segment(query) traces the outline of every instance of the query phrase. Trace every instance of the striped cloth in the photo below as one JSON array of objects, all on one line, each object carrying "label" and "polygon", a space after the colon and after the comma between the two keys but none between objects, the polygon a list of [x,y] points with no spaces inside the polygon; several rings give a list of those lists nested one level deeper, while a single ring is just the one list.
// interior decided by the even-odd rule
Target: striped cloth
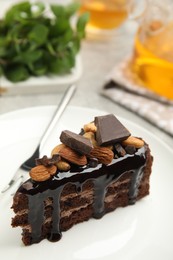
[{"label": "striped cloth", "polygon": [[101,94],[131,111],[132,111],[148,121],[157,127],[169,134],[173,136],[173,101],[170,101],[163,97],[161,97],[149,90],[136,84],[134,79],[130,73],[127,73],[127,65],[128,59],[127,59],[121,63],[113,68],[113,69],[107,77],[103,88]]}]

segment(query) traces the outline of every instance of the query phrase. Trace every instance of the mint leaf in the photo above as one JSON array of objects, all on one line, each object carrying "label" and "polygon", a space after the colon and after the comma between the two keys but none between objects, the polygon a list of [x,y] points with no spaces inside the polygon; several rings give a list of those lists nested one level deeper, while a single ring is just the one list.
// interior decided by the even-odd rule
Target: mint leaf
[{"label": "mint leaf", "polygon": [[65,16],[65,8],[64,7],[60,5],[55,5],[53,4],[50,6],[53,13],[57,18],[60,18]]},{"label": "mint leaf", "polygon": [[18,53],[20,54],[14,58],[13,61],[16,62],[20,62],[25,64],[29,64],[34,62],[38,60],[42,57],[42,51],[40,50],[36,50],[34,51],[30,51]]},{"label": "mint leaf", "polygon": [[61,52],[61,56],[52,58],[52,60],[50,62],[49,68],[51,73],[56,74],[62,74],[69,73],[71,69],[75,64],[75,57],[72,51],[70,49],[63,52]]},{"label": "mint leaf", "polygon": [[49,32],[49,36],[52,38],[53,37],[58,37],[60,36],[70,28],[70,24],[68,20],[64,19],[57,19],[54,23],[54,24],[50,26]]},{"label": "mint leaf", "polygon": [[29,76],[29,74],[27,70],[24,66],[20,65],[15,65],[17,66],[10,67],[6,70],[5,75],[7,78],[8,79],[13,82],[23,81],[27,79]]},{"label": "mint leaf", "polygon": [[40,2],[36,2],[35,4],[34,2],[31,8],[32,13],[31,11],[31,13],[33,18],[37,18],[42,15],[42,14],[45,10],[45,6],[44,3]]},{"label": "mint leaf", "polygon": [[33,73],[33,75],[38,76],[45,75],[47,71],[47,67],[46,64],[44,64],[42,60],[38,60],[40,61],[37,61],[31,65],[30,64],[30,68]]},{"label": "mint leaf", "polygon": [[48,29],[45,25],[41,24],[36,24],[33,28],[28,35],[29,40],[33,41],[39,45],[40,45],[46,42],[48,34]]},{"label": "mint leaf", "polygon": [[88,14],[90,13],[84,13],[84,14],[80,16],[77,22],[77,25],[76,25],[79,38],[81,38],[81,39],[85,37],[85,29],[86,25],[89,20],[90,15]]},{"label": "mint leaf", "polygon": [[68,5],[60,5],[54,4],[49,6],[50,12],[46,12],[47,5],[41,2],[34,2],[24,1],[11,6],[2,19],[0,19],[0,74],[6,76],[10,81],[16,82],[24,80],[33,75],[36,76],[52,74],[62,74],[69,73],[75,65],[75,58],[80,49],[81,41],[85,35],[85,26],[88,19],[88,15],[83,15],[77,20],[76,27],[72,26],[71,21],[72,16],[76,13],[79,7],[79,3],[72,3]]},{"label": "mint leaf", "polygon": [[0,76],[4,75],[3,74],[3,69],[1,65],[0,66]]},{"label": "mint leaf", "polygon": [[10,23],[16,21],[20,20],[19,21],[23,18],[28,18],[26,17],[30,16],[31,12],[31,5],[27,0],[26,2],[22,2],[15,5],[9,9],[6,13],[5,17],[5,21],[6,23]]},{"label": "mint leaf", "polygon": [[80,3],[78,2],[73,2],[75,3],[71,3],[68,5],[67,6],[65,10],[65,12],[67,16],[67,17],[71,17],[72,16],[78,11],[80,7]]},{"label": "mint leaf", "polygon": [[0,58],[3,57],[5,57],[7,53],[7,52],[6,48],[2,46],[2,48],[0,45]]}]

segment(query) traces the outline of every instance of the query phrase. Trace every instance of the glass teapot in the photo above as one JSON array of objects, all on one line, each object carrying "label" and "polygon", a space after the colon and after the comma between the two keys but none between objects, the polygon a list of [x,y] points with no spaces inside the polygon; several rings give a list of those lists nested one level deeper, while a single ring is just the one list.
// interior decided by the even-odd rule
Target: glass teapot
[{"label": "glass teapot", "polygon": [[132,70],[138,77],[142,85],[150,89],[156,93],[169,99],[173,100],[173,0],[145,0],[145,8],[141,16],[138,17],[139,24],[139,28],[136,34],[135,39],[133,55],[132,60],[130,65]]},{"label": "glass teapot", "polygon": [[80,4],[80,13],[88,12],[90,14],[90,18],[88,23],[87,28],[90,31],[94,30],[97,31],[103,31],[105,30],[110,31],[116,29],[122,25],[128,18],[129,12],[130,9],[133,4],[134,0],[74,0],[75,2],[79,2]]}]

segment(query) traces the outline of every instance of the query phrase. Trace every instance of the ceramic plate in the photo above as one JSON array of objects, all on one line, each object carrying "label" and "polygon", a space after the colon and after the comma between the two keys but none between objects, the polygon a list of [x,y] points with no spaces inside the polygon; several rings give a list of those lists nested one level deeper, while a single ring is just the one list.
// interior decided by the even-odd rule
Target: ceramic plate
[{"label": "ceramic plate", "polygon": [[49,76],[30,77],[28,80],[19,82],[17,83],[13,83],[9,81],[4,77],[0,77],[0,95],[15,95],[22,94],[20,95],[37,94],[47,94],[54,93],[63,92],[65,87],[78,81],[82,74],[82,63],[80,55],[79,54],[76,58],[76,64],[74,68],[72,68],[71,72],[68,74],[56,76],[52,76],[48,77]]},{"label": "ceramic plate", "polygon": [[[32,258],[39,260],[55,259],[72,260],[96,259],[99,260],[151,260],[155,259],[160,260],[164,259],[169,260],[173,260],[173,249],[172,245],[173,237],[173,205],[172,201],[173,195],[173,178],[172,169],[173,151],[154,135],[126,119],[120,118],[123,124],[130,130],[133,135],[142,136],[150,145],[154,159],[153,172],[151,178],[151,191],[149,196],[136,203],[136,205],[118,209],[99,220],[92,219],[87,222],[76,225],[68,231],[63,233],[62,239],[58,242],[52,243],[46,240],[34,245],[26,247],[21,242],[21,228],[11,228],[10,224],[13,213],[11,209],[12,199],[11,193],[13,189],[2,195],[0,199],[0,259],[11,259],[15,260],[22,259],[29,260]],[[1,173],[0,190],[8,182],[15,171],[24,160],[31,154],[50,119],[54,111],[55,107],[34,107],[13,112],[0,116],[0,161]],[[63,115],[56,128],[52,133],[49,140],[41,153],[49,155],[52,147],[58,143],[61,130],[67,129],[78,132],[84,124],[90,122],[95,116],[105,114],[105,112],[86,108],[74,107],[69,107]]]}]

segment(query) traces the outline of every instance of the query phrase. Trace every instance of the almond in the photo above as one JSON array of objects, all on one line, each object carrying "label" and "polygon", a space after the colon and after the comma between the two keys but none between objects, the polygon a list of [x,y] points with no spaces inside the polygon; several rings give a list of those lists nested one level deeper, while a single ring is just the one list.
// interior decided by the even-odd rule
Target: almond
[{"label": "almond", "polygon": [[144,141],[138,138],[131,136],[129,136],[126,140],[122,141],[121,145],[122,144],[124,146],[131,145],[135,147],[136,148],[140,148],[144,146]]},{"label": "almond", "polygon": [[52,166],[48,166],[47,169],[50,175],[54,175],[55,174],[57,170],[57,166],[55,165],[50,165]]},{"label": "almond", "polygon": [[60,161],[56,163],[56,165],[58,169],[58,170],[63,171],[68,171],[71,167],[69,163],[63,160],[60,160]]},{"label": "almond", "polygon": [[49,166],[47,167],[43,165],[37,165],[36,167],[32,168],[29,174],[30,174],[30,176],[33,180],[41,182],[44,181],[48,180],[51,176],[55,174],[57,170],[57,167],[54,165]]},{"label": "almond", "polygon": [[29,173],[31,178],[36,181],[40,181],[40,182],[48,180],[50,178],[50,174],[46,167],[43,165],[39,165],[31,169],[30,173]]},{"label": "almond", "polygon": [[60,150],[59,155],[66,160],[72,163],[82,166],[86,164],[87,164],[87,159],[85,155],[82,155],[76,152],[70,148],[66,146]]},{"label": "almond", "polygon": [[60,144],[56,146],[55,146],[52,151],[51,153],[52,157],[54,154],[58,154],[61,149],[65,147],[65,145],[64,144]]},{"label": "almond", "polygon": [[93,158],[97,158],[99,162],[107,165],[107,164],[111,163],[114,157],[114,155],[113,151],[106,147],[94,147],[90,153],[89,157]]}]

